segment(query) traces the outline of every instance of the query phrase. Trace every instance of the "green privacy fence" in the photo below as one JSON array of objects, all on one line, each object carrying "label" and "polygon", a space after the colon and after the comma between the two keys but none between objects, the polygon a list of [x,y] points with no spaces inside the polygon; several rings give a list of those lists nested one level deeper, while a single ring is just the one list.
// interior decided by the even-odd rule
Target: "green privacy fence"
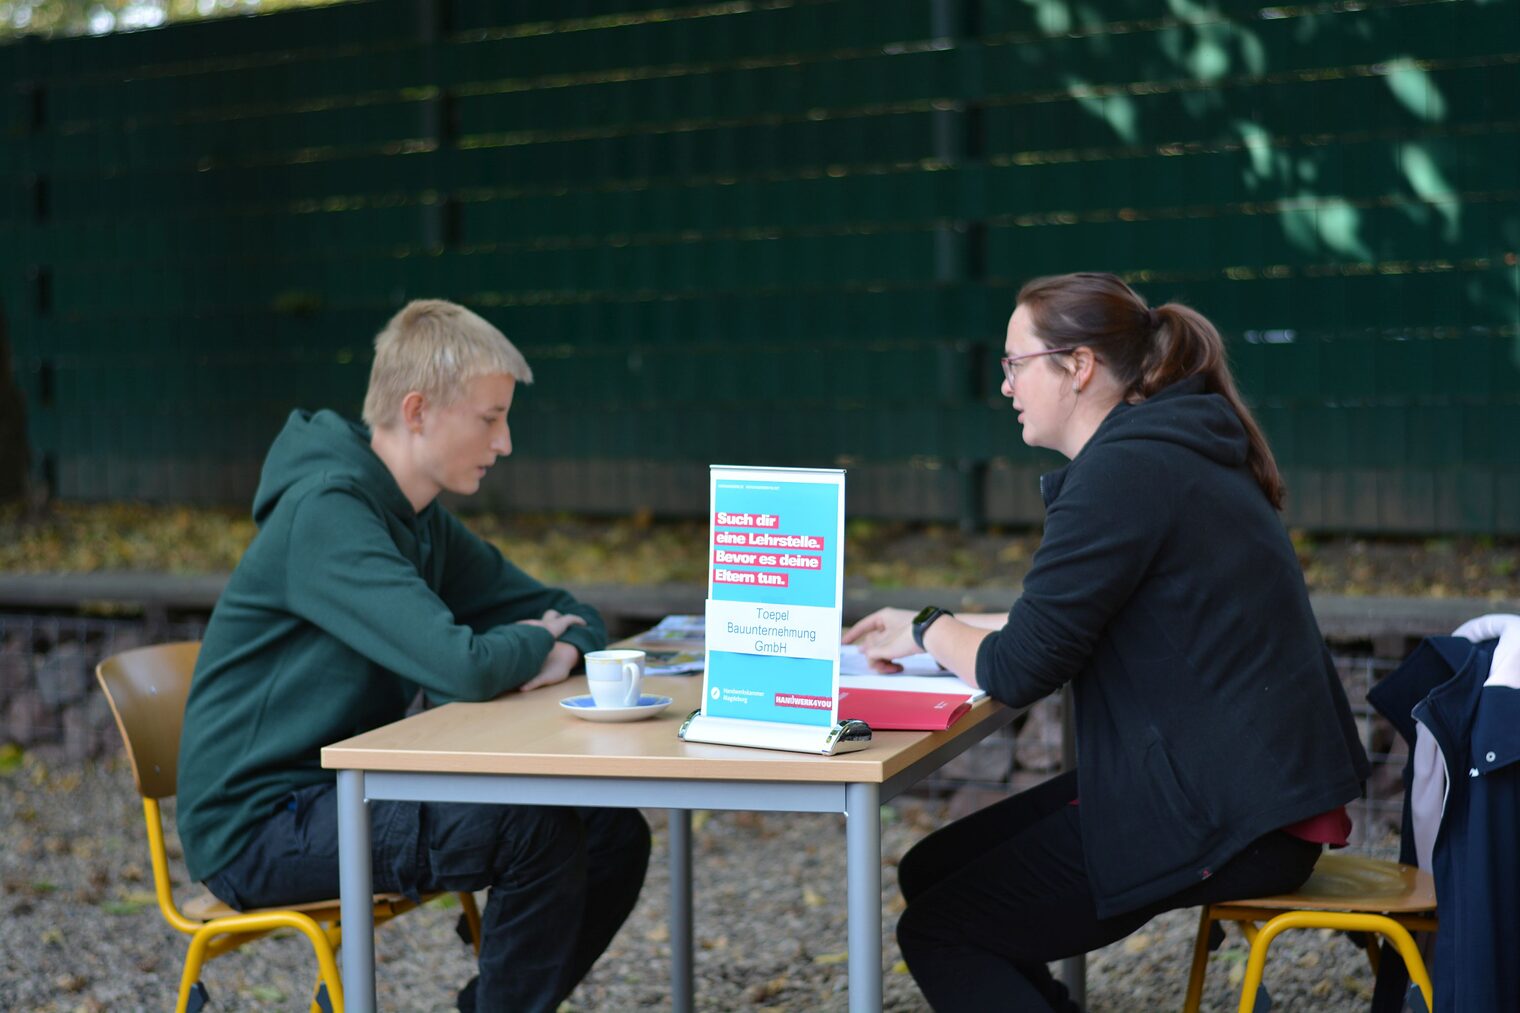
[{"label": "green privacy fence", "polygon": [[1024,447],[997,385],[1002,330],[1019,283],[1036,274],[1083,269],[1121,272],[1154,302],[1182,298],[1216,319],[1290,482],[1289,522],[1320,530],[1520,534],[1520,3],[1465,0],[1309,4],[812,0],[726,3],[380,0],[107,37],[0,45],[6,113],[0,159],[0,287],[39,471],[61,497],[246,501],[264,448],[292,406],[358,409],[373,333],[405,299],[441,295],[476,307],[523,347],[539,378],[513,409],[517,454],[486,495],[505,508],[701,512],[709,462],[849,466],[852,514],[1022,524],[1042,515],[1034,477],[1054,459]]}]

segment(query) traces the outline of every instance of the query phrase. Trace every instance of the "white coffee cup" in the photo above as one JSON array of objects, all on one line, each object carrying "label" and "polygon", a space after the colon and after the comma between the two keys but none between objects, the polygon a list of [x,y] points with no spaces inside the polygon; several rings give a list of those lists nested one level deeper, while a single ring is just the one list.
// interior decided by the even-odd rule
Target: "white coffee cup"
[{"label": "white coffee cup", "polygon": [[645,666],[645,652],[640,650],[603,650],[585,654],[585,663],[589,688],[597,707],[615,708],[636,706],[640,698],[640,688]]}]

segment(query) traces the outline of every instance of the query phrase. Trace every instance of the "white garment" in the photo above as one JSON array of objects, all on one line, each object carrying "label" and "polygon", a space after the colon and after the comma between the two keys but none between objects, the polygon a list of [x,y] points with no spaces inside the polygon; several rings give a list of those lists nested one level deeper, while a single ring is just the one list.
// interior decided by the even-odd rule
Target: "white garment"
[{"label": "white garment", "polygon": [[[1418,719],[1410,788],[1411,820],[1418,866],[1430,871],[1432,853],[1448,796],[1450,771],[1433,734]],[[1498,642],[1485,686],[1520,688],[1520,615],[1488,614],[1465,622],[1452,634],[1476,643],[1498,638]]]},{"label": "white garment", "polygon": [[1488,614],[1468,621],[1454,631],[1453,636],[1461,637],[1475,643],[1497,638],[1499,642],[1496,647],[1489,677],[1485,681],[1484,686],[1502,686],[1510,688],[1520,688],[1520,615],[1506,614]]},{"label": "white garment", "polygon": [[1411,824],[1415,845],[1417,867],[1431,871],[1434,845],[1444,811],[1449,786],[1448,773],[1442,752],[1433,735],[1425,725],[1416,720],[1416,739],[1409,796],[1411,808]]}]

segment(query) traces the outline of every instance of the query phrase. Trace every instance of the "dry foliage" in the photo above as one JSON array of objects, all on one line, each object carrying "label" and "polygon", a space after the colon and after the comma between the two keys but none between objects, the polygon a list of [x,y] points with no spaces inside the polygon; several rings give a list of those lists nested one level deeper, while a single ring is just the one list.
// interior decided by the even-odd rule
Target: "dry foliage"
[{"label": "dry foliage", "polygon": [[[244,510],[130,504],[56,504],[39,520],[25,520],[19,507],[0,508],[0,572],[31,573],[131,570],[177,573],[230,572],[257,530]],[[602,518],[571,515],[466,515],[464,521],[521,567],[548,582],[646,584],[704,580],[707,536],[703,521],[658,519],[642,513],[624,517]],[[1295,531],[1294,543],[1311,590],[1343,594],[1520,599],[1520,541],[1485,538],[1397,539],[1317,538]],[[967,535],[949,526],[878,522],[862,519],[849,522],[846,541],[847,578],[879,588],[988,588],[1016,586],[1030,567],[1039,545],[1039,532],[991,530]]]}]

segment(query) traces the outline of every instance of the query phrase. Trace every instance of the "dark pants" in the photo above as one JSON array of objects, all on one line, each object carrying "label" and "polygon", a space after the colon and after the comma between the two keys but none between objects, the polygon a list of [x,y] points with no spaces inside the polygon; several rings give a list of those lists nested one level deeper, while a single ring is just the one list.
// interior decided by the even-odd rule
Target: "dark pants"
[{"label": "dark pants", "polygon": [[1095,950],[1129,935],[1162,911],[1294,890],[1307,879],[1322,848],[1279,831],[1260,838],[1205,881],[1137,911],[1100,920],[1085,868],[1077,807],[1070,804],[1077,794],[1076,773],[1069,773],[978,812],[929,835],[906,854],[898,869],[900,888],[908,904],[896,930],[902,953],[925,998],[936,1011],[1071,1011],[1079,1009],[1045,963]]},{"label": "dark pants", "polygon": [[[376,892],[406,894],[491,889],[483,914],[476,1008],[485,1011],[552,1011],[572,991],[612,939],[634,905],[643,882],[650,850],[650,830],[638,810],[371,801],[373,887]],[[266,907],[337,897],[339,881],[335,785],[321,785],[295,792],[232,863],[206,881],[213,893],[236,908]]]}]

